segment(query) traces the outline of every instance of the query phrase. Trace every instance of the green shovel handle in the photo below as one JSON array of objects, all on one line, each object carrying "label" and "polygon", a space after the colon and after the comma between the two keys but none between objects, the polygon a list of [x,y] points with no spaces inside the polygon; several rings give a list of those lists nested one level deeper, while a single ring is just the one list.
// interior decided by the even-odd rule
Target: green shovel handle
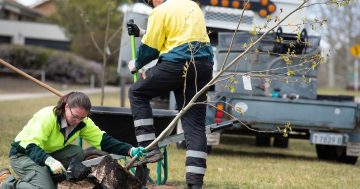
[{"label": "green shovel handle", "polygon": [[[134,61],[136,58],[136,50],[135,41],[135,37],[136,36],[132,35],[130,37],[131,44],[132,58]],[[133,79],[135,83],[138,79],[138,72],[135,72],[133,75]]]}]

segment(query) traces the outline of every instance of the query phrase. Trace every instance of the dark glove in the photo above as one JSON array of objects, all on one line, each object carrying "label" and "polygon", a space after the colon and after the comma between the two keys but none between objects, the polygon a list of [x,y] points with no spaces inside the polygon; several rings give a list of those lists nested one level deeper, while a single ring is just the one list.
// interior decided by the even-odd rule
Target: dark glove
[{"label": "dark glove", "polygon": [[127,23],[128,34],[130,35],[134,35],[135,37],[139,37],[140,35],[140,31],[139,27],[135,24],[133,19],[130,19]]}]

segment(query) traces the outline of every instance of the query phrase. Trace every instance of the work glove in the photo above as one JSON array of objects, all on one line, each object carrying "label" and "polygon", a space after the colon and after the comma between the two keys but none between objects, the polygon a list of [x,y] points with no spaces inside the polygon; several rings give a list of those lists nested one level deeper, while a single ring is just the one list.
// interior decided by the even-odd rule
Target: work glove
[{"label": "work glove", "polygon": [[132,21],[130,19],[127,23],[128,34],[130,35],[134,35],[135,37],[139,37],[140,35],[140,31],[139,27]]},{"label": "work glove", "polygon": [[50,156],[45,160],[45,165],[47,165],[50,169],[53,174],[60,174],[66,171],[61,162],[57,161],[57,160]]},{"label": "work glove", "polygon": [[147,31],[137,26],[133,21],[129,20],[127,23],[128,34],[130,35],[134,35],[136,37],[143,36],[146,32]]},{"label": "work glove", "polygon": [[138,160],[143,157],[146,157],[147,153],[146,154],[146,149],[143,147],[133,147],[130,149],[130,153],[129,153],[131,157],[136,157],[136,160]]},{"label": "work glove", "polygon": [[133,74],[138,71],[136,67],[135,66],[135,59],[134,59],[130,61],[129,60],[128,67],[129,69],[132,74]]}]

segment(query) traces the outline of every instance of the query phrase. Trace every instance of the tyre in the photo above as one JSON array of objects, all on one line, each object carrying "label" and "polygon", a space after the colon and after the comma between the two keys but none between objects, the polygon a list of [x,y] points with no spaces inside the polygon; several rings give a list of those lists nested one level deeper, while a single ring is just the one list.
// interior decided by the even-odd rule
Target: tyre
[{"label": "tyre", "polygon": [[286,138],[282,136],[278,136],[280,137],[274,137],[274,139],[273,146],[279,148],[288,148],[289,140],[289,138]]},{"label": "tyre", "polygon": [[346,147],[342,146],[338,146],[322,145],[317,144],[316,146],[316,150],[317,154],[319,160],[331,161],[335,161],[341,163],[352,164],[352,165],[356,164],[358,157],[354,156],[350,156],[346,155]]},{"label": "tyre", "polygon": [[270,140],[271,142],[271,137],[269,136],[256,136],[255,143],[256,146],[261,147],[269,147],[271,143]]},{"label": "tyre", "polygon": [[317,155],[319,160],[331,161],[335,161],[336,159],[336,150],[335,146],[323,145],[316,144],[316,149]]}]

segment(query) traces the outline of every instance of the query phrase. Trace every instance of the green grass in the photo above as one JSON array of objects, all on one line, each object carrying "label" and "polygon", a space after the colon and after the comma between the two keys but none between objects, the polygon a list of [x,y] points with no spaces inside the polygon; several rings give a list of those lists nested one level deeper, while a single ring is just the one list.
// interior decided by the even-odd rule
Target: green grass
[{"label": "green grass", "polygon": [[[227,135],[223,137],[220,145],[213,148],[211,155],[208,158],[206,178],[205,178],[206,188],[224,188],[228,189],[233,188],[293,188],[358,188],[360,181],[358,178],[360,172],[358,163],[354,166],[328,162],[322,162],[317,159],[315,151],[315,147],[305,140],[291,139],[290,144],[288,149],[282,149],[271,147],[255,147],[253,137]],[[170,182],[175,183],[180,185],[184,184],[184,170],[185,151],[176,149],[174,145],[169,146],[169,160]]]},{"label": "green grass", "polygon": [[348,90],[337,88],[319,88],[317,92],[318,94],[329,95],[344,95],[351,96],[360,97],[360,92],[356,92],[353,90]]},{"label": "green grass", "polygon": [[[314,146],[305,140],[299,140],[291,139],[289,145],[289,149],[282,149],[271,147],[266,148],[262,147],[254,147],[254,137],[243,137],[227,135],[223,137],[220,145],[213,148],[212,154],[208,156],[207,171],[205,178],[206,188],[224,188],[228,189],[235,188],[321,188],[359,188],[360,184],[360,164],[358,163],[354,166],[328,162],[322,162],[317,160]],[[36,111],[42,107],[55,104],[59,98],[55,97],[30,100],[0,101],[0,131],[1,135],[0,140],[0,167],[8,167],[8,155],[9,145],[16,135]],[[175,145],[168,146],[169,155],[169,175],[168,182],[180,188],[185,187],[185,151],[177,149]],[[105,106],[119,106],[119,98],[117,93],[106,94]],[[99,95],[91,95],[93,105],[99,105],[100,98]],[[155,176],[155,165],[151,165],[152,175]]]}]

